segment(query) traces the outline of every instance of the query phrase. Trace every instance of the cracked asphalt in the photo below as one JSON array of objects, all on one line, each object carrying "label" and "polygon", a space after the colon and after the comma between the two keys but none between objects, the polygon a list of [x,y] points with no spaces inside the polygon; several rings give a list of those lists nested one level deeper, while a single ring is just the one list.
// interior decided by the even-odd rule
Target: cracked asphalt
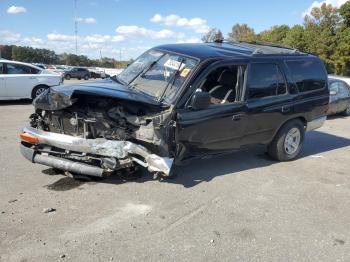
[{"label": "cracked asphalt", "polygon": [[256,147],[220,157],[195,161],[188,165],[180,168],[178,177],[173,180],[157,181],[145,172],[141,178],[129,181],[116,176],[100,181],[75,181],[46,167],[29,163],[20,155],[18,136],[33,108],[29,102],[0,102],[0,261],[300,261],[350,261],[350,119],[339,116],[331,117],[321,129],[307,134],[302,156],[296,161],[284,163],[273,162],[266,156],[264,147]]}]

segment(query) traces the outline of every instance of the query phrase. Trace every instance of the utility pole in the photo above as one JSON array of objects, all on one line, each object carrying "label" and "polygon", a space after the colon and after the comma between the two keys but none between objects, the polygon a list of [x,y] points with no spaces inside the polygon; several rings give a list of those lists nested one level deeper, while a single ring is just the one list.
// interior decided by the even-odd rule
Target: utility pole
[{"label": "utility pole", "polygon": [[78,33],[78,29],[77,12],[77,0],[74,0],[74,17],[75,33],[75,52],[77,56],[78,54],[78,38],[77,40]]}]

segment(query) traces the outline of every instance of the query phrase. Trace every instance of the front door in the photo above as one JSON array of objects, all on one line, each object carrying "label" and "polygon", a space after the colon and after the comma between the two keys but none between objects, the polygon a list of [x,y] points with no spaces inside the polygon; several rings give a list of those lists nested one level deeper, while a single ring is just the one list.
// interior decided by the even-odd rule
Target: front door
[{"label": "front door", "polygon": [[3,73],[3,63],[0,63],[0,99],[3,98],[7,97],[7,93],[5,87],[6,89],[5,82],[5,75]]},{"label": "front door", "polygon": [[208,92],[211,96],[211,103],[208,108],[199,110],[194,110],[187,104],[184,109],[179,109],[177,116],[177,125],[176,142],[185,147],[192,156],[199,155],[213,151],[225,151],[239,148],[241,144],[240,138],[242,137],[246,121],[246,104],[242,99],[242,94],[246,65],[242,64],[237,65],[233,64],[227,64],[227,61],[225,65],[217,65],[203,74],[197,82],[201,83],[195,88],[196,92]]},{"label": "front door", "polygon": [[32,68],[28,66],[19,64],[6,63],[5,78],[6,85],[6,89],[8,97],[17,98],[30,98],[32,90],[36,82],[36,75],[32,73]]}]

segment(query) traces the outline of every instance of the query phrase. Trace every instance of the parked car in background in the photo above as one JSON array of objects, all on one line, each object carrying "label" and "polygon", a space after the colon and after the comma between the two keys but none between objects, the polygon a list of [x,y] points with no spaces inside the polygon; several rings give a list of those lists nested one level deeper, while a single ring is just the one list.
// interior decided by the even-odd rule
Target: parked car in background
[{"label": "parked car in background", "polygon": [[147,51],[117,76],[99,82],[53,88],[34,101],[35,113],[30,116],[30,126],[26,127],[21,135],[21,153],[32,163],[37,163],[67,171],[75,174],[102,177],[110,175],[122,169],[133,170],[139,166],[145,167],[156,176],[173,176],[176,165],[191,159],[232,151],[249,145],[260,144],[266,145],[270,156],[279,161],[289,161],[297,158],[301,151],[306,131],[317,129],[325,123],[329,100],[329,93],[326,68],[318,57],[291,49],[256,43],[219,43],[162,45]]},{"label": "parked car in background", "polygon": [[89,68],[91,78],[95,78],[94,79],[98,78],[102,78],[102,79],[106,78],[106,75],[104,71],[92,68],[90,70]]},{"label": "parked car in background", "polygon": [[64,78],[68,80],[72,78],[83,79],[88,80],[91,76],[90,72],[88,69],[79,67],[74,67],[68,70],[64,71],[63,76]]},{"label": "parked car in background", "polygon": [[43,69],[30,64],[20,62],[5,60],[0,60],[0,100],[24,99],[25,98],[34,99],[44,91],[52,86],[56,86],[62,84],[63,78],[59,75],[50,73]]},{"label": "parked car in background", "polygon": [[34,63],[33,65],[42,69],[47,69],[45,65],[44,64]]},{"label": "parked car in background", "polygon": [[347,116],[350,116],[350,87],[345,81],[338,79],[333,78],[329,78],[330,100],[328,114],[330,115],[340,113]]}]

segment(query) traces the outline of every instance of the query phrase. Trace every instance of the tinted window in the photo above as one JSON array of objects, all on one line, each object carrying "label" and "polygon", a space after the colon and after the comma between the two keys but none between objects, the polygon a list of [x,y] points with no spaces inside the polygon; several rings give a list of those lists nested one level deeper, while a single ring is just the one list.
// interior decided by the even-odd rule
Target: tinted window
[{"label": "tinted window", "polygon": [[250,99],[261,98],[271,96],[281,95],[286,93],[286,87],[284,79],[277,65],[276,64],[259,63],[255,64],[251,64],[249,72],[248,80],[248,84],[249,90],[248,96]]},{"label": "tinted window", "polygon": [[36,74],[40,72],[40,71],[34,68],[28,66],[17,64],[15,64],[7,63],[7,74]]},{"label": "tinted window", "polygon": [[298,88],[299,92],[304,92],[311,91],[324,88],[326,83],[326,76],[324,67],[322,63],[318,61],[307,61],[285,61],[291,73],[292,77]]},{"label": "tinted window", "polygon": [[0,63],[0,74],[3,74],[3,65],[4,64]]}]

